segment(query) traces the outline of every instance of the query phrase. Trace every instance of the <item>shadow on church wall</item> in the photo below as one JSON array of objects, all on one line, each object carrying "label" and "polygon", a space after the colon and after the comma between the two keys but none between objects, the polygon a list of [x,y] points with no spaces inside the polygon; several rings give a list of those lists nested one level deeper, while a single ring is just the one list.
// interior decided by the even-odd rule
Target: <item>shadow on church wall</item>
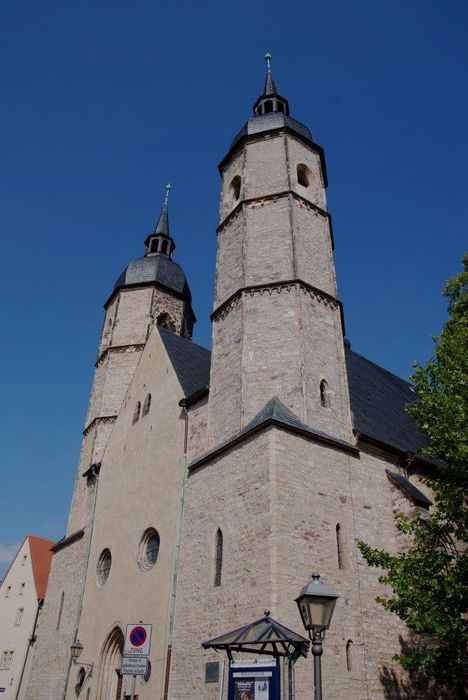
[{"label": "shadow on church wall", "polygon": [[[384,665],[380,674],[380,681],[384,690],[384,696],[388,700],[463,700],[468,697],[468,687],[456,689],[430,683],[423,678],[421,674],[405,672],[401,667],[389,666]],[[417,651],[423,648],[424,643],[417,634],[408,639],[399,638],[400,647],[402,655],[408,651]],[[449,658],[446,663],[450,663]]]}]

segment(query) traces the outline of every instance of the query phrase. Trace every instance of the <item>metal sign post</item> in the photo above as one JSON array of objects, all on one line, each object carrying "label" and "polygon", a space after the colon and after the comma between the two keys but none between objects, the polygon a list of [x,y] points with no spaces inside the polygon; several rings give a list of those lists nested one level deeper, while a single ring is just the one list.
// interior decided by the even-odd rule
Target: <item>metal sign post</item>
[{"label": "metal sign post", "polygon": [[130,695],[131,700],[134,700],[136,684],[136,675],[133,675],[132,679],[131,696]]}]

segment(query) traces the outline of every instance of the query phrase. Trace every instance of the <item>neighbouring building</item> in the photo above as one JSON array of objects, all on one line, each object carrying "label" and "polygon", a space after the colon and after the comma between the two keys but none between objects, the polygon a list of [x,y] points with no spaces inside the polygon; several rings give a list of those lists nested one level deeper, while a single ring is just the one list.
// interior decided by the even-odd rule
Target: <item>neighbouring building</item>
[{"label": "neighbouring building", "polygon": [[[278,93],[269,64],[264,90],[219,166],[221,185],[211,352],[191,341],[194,317],[190,289],[183,271],[173,258],[175,242],[169,227],[167,195],[154,231],[144,241],[144,254],[128,263],[108,297],[66,537],[55,546],[49,587],[26,700],[119,700],[129,696],[131,678],[121,675],[120,666],[126,623],[152,623],[151,672],[137,680],[136,693],[139,700],[225,699],[221,656],[202,649],[202,642],[261,617],[266,607],[278,621],[301,633],[302,627],[294,600],[314,569],[341,595],[323,654],[325,696],[339,700],[392,697],[388,684],[398,669],[391,660],[406,629],[399,620],[378,606],[374,599],[381,590],[377,573],[367,567],[357,551],[356,538],[394,551],[402,545],[394,527],[393,510],[408,512],[429,509],[430,501],[418,477],[428,466],[413,454],[426,443],[404,408],[415,399],[409,384],[353,351],[344,336],[344,317],[335,279],[332,226],[326,198],[327,176],[323,149],[316,144],[309,128],[291,117],[288,101]],[[310,658],[296,664],[296,700],[311,698],[312,664]],[[84,648],[76,663],[71,660],[70,645],[78,640]]]},{"label": "neighbouring building", "polygon": [[37,647],[36,641],[40,622],[40,615],[46,593],[52,556],[51,548],[55,542],[29,534],[23,542],[0,584],[0,694],[6,700],[21,700],[24,696],[34,654]]}]

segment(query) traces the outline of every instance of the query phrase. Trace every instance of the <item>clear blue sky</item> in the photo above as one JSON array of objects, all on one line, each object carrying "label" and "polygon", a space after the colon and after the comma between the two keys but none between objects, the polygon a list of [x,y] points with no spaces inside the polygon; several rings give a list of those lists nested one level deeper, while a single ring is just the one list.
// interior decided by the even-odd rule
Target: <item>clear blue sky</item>
[{"label": "clear blue sky", "polygon": [[414,359],[425,361],[432,352],[431,335],[438,332],[446,314],[440,291],[446,279],[458,271],[466,243],[468,6],[465,0],[360,0],[180,1],[24,1],[3,3],[0,17],[1,111],[0,219],[2,243],[1,427],[0,566],[27,532],[58,538],[64,533],[102,317],[102,305],[126,262],[138,255],[160,209],[165,182],[171,181],[171,229],[177,243],[175,259],[183,265],[191,285],[198,322],[194,340],[209,346],[219,183],[217,165],[246,119],[264,83],[264,51],[273,53],[273,70],[280,92],[289,99],[292,115],[310,126],[316,141],[325,148],[330,182],[328,196],[334,224],[339,291],[353,348],[401,376],[409,376]]}]

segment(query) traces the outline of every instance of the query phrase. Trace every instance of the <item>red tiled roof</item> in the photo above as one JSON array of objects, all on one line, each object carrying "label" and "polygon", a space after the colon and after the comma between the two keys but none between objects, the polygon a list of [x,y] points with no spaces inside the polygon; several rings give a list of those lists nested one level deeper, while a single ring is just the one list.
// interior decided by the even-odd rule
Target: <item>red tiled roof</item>
[{"label": "red tiled roof", "polygon": [[52,555],[50,548],[54,545],[54,541],[31,535],[28,535],[35,585],[38,599],[44,599],[46,592],[51,563]]}]

